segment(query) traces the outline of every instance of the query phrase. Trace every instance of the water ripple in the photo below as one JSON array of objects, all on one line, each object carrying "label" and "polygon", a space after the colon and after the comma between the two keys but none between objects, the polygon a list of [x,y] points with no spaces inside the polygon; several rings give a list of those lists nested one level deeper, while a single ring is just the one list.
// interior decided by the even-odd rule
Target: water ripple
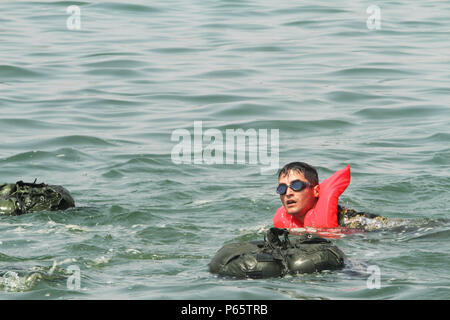
[{"label": "water ripple", "polygon": [[[400,2],[381,3],[381,30],[369,29],[368,3],[360,1],[337,4],[333,2],[307,3],[222,0],[149,2],[144,0],[120,1],[2,1],[0,68],[0,174],[5,183],[20,180],[64,185],[73,193],[78,208],[60,212],[45,212],[12,217],[0,217],[0,297],[25,299],[124,298],[182,298],[309,299],[449,298],[447,273],[449,180],[449,91],[448,56],[449,4],[445,0],[409,3],[407,13]],[[317,167],[321,180],[349,163],[352,168],[352,182],[340,199],[346,206],[408,221],[380,232],[349,235],[333,241],[353,260],[340,272],[250,281],[225,281],[208,274],[207,262],[225,242],[261,239],[281,201],[274,191],[277,183],[276,175],[260,175],[259,164],[175,164],[170,156],[175,144],[170,135],[177,129],[188,129],[192,139],[194,121],[202,121],[204,132],[212,127],[225,135],[227,130],[279,130],[279,166],[292,161],[305,161]],[[82,291],[66,289],[69,264],[81,267]],[[383,273],[380,290],[367,290],[368,265],[378,265]],[[80,6],[81,30],[68,30],[67,6]]]}]

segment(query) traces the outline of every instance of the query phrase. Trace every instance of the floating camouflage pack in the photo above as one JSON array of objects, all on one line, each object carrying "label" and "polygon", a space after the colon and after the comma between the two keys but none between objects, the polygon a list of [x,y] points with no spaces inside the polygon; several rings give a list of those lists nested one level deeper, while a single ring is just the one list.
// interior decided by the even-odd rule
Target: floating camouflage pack
[{"label": "floating camouflage pack", "polygon": [[338,205],[338,218],[339,226],[350,228],[358,229],[368,231],[380,230],[388,226],[389,220],[385,217],[378,215],[366,212],[359,212],[355,210],[342,207]]},{"label": "floating camouflage pack", "polygon": [[[267,233],[264,241],[258,241],[231,243],[225,245],[219,250],[209,264],[209,268],[210,272],[223,276],[229,276],[237,278],[260,278],[279,277],[287,274],[310,273],[319,272],[325,270],[335,270],[343,268],[345,255],[341,250],[332,244],[332,242],[317,235],[311,234],[294,235],[288,237],[289,233],[286,229],[270,228]],[[284,240],[280,240],[279,236],[284,236]]]},{"label": "floating camouflage pack", "polygon": [[23,181],[19,181],[14,184],[0,184],[0,215],[19,215],[27,213],[45,210],[51,211],[62,210],[75,206],[74,200],[68,191],[61,186],[55,185],[48,185],[43,183],[39,184],[33,183],[24,183]]}]

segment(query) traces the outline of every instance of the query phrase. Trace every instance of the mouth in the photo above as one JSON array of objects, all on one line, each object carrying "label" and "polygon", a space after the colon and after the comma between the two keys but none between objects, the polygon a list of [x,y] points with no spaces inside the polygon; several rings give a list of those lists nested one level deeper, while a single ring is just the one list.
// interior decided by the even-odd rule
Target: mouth
[{"label": "mouth", "polygon": [[296,204],[296,201],[294,200],[288,200],[286,203],[286,205],[289,206],[287,207],[292,206]]}]

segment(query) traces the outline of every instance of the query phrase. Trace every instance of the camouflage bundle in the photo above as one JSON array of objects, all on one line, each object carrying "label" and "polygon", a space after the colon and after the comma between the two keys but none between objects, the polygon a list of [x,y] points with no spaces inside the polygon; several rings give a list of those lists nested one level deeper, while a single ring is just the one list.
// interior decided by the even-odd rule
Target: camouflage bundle
[{"label": "camouflage bundle", "polygon": [[33,183],[24,183],[23,181],[19,181],[14,184],[0,184],[0,215],[19,215],[27,213],[45,210],[49,211],[62,210],[75,206],[74,200],[68,191],[61,186],[55,185],[48,185],[43,183],[39,184]]},{"label": "camouflage bundle", "polygon": [[[334,270],[343,268],[345,255],[340,249],[335,246],[328,240],[312,234],[306,234],[288,237],[289,233],[286,229],[270,228],[267,233],[264,241],[256,241],[225,244],[216,254],[209,265],[210,272],[216,274],[223,276],[230,276],[236,278],[258,278],[281,277],[287,274],[310,273],[319,272],[325,270]],[[284,236],[284,240],[279,239],[280,234]]]},{"label": "camouflage bundle", "polygon": [[349,228],[358,229],[366,231],[370,231],[379,230],[387,226],[389,220],[385,217],[370,213],[366,212],[359,212],[355,210],[342,207],[338,205],[338,218],[339,226]]}]

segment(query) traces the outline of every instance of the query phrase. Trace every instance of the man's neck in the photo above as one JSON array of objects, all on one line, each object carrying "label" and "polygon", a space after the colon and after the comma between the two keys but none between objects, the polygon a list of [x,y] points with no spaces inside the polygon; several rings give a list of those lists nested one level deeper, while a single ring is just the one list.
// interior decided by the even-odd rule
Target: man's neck
[{"label": "man's neck", "polygon": [[305,215],[294,215],[293,217],[303,225],[304,225],[304,221]]}]

